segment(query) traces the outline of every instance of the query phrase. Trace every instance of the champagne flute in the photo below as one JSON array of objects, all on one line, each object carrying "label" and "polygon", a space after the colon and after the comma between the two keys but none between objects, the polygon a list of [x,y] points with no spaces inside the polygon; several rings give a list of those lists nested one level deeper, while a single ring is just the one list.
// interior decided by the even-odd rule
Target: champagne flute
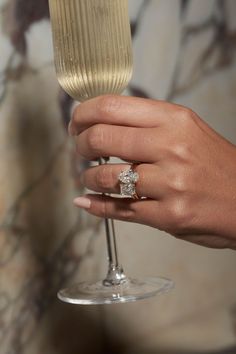
[{"label": "champagne flute", "polygon": [[[81,102],[100,95],[112,93],[121,94],[126,87],[132,75],[132,45],[128,9],[128,0],[49,0],[50,14],[52,26],[56,72],[60,85],[73,98]],[[58,296],[62,301],[75,304],[89,305],[94,304],[107,304],[134,301],[145,298],[168,291],[173,286],[173,282],[164,278],[133,279],[126,277],[118,259],[114,221],[105,219],[108,260],[108,273],[104,280],[93,283],[84,282],[76,284],[66,289],[59,291]],[[107,159],[100,159],[100,163],[107,163]]]}]

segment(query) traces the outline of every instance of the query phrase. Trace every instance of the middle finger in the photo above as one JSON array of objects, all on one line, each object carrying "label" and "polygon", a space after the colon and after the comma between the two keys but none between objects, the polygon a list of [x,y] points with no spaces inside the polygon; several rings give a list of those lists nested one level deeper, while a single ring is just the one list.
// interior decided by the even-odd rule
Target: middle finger
[{"label": "middle finger", "polygon": [[100,157],[111,157],[109,156],[117,157],[123,160],[129,161],[146,162],[152,163],[153,162],[157,162],[158,158],[157,153],[161,153],[157,147],[156,130],[154,130],[159,128],[141,128],[131,127],[115,126],[103,124],[97,124],[82,132],[76,139],[78,153],[88,160],[95,160]]}]

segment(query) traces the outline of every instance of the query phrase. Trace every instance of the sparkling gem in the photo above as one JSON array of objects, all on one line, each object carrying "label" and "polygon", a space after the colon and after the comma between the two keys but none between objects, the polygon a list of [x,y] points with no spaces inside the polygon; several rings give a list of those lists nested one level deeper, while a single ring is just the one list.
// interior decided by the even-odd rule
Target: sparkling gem
[{"label": "sparkling gem", "polygon": [[121,183],[128,184],[136,183],[138,181],[139,177],[139,176],[137,172],[134,172],[131,168],[128,170],[124,171],[119,174],[119,180]]},{"label": "sparkling gem", "polygon": [[122,184],[120,185],[121,193],[122,196],[134,196],[136,194],[135,185],[132,183],[128,184]]}]

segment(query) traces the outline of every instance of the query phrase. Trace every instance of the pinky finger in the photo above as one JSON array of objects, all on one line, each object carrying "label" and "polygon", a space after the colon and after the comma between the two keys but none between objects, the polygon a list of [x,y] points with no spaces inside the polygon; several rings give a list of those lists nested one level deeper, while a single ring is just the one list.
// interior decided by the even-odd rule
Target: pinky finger
[{"label": "pinky finger", "polygon": [[147,225],[157,227],[156,222],[159,206],[159,202],[154,200],[148,199],[140,200],[136,200],[129,198],[117,198],[101,195],[92,194],[85,195],[87,196],[76,198],[74,201],[75,206],[85,209],[88,212],[93,215],[104,218],[108,218],[125,221],[138,223]]}]

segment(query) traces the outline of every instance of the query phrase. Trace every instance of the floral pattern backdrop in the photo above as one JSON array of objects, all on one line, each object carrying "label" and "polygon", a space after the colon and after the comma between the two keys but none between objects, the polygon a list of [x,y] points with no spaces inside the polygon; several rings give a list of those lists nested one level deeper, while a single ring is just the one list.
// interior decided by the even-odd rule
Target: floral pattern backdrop
[{"label": "floral pattern backdrop", "polygon": [[[164,353],[165,349],[176,353],[180,350],[210,350],[234,346],[236,342],[236,289],[235,280],[236,252],[209,250],[177,241],[160,232],[139,226],[117,223],[121,257],[129,272],[141,274],[164,275],[174,279],[177,285],[175,291],[163,297],[129,305],[85,308],[71,306],[60,303],[56,298],[57,289],[75,280],[96,279],[102,276],[104,269],[104,232],[101,222],[72,207],[72,198],[81,193],[78,177],[80,170],[87,165],[74,154],[73,141],[67,136],[66,127],[68,123],[73,102],[59,87],[54,72],[51,33],[47,0],[0,0],[0,215],[0,354],[44,354],[135,353]],[[217,130],[236,144],[236,2],[232,0],[129,0],[135,62],[134,75],[127,94],[168,100],[187,105],[196,111]]]}]

